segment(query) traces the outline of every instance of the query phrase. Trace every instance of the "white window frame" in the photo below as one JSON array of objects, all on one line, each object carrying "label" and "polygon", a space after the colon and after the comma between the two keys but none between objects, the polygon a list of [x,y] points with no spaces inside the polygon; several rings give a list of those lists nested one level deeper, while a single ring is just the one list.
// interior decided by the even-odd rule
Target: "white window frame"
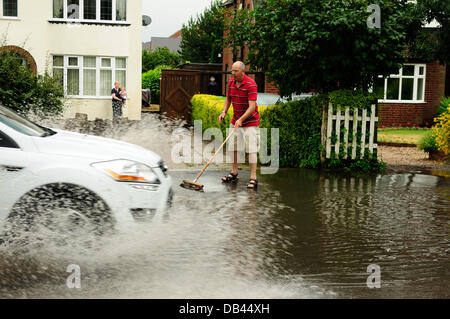
[{"label": "white window frame", "polygon": [[79,22],[83,22],[95,24],[131,24],[128,20],[129,16],[128,12],[129,6],[128,8],[129,0],[126,1],[126,17],[125,21],[119,21],[115,19],[117,18],[116,11],[116,0],[112,0],[112,20],[101,20],[101,0],[96,0],[96,19],[84,19],[84,0],[79,0],[79,19],[72,19],[68,18],[67,14],[68,10],[67,4],[67,0],[63,0],[63,18],[53,18],[53,0],[52,0],[52,18],[48,21],[55,22],[69,22],[74,23]]},{"label": "white window frame", "polygon": [[20,0],[17,0],[17,16],[4,16],[3,5],[3,0],[0,0],[0,19],[11,20],[20,20],[19,15],[19,11],[20,7],[19,6]]},{"label": "white window frame", "polygon": [[[100,70],[111,70],[112,76],[111,89],[113,88],[115,80],[115,75],[117,70],[125,71],[125,77],[128,84],[128,58],[121,56],[114,57],[110,56],[98,56],[86,55],[86,57],[96,57],[96,95],[94,96],[88,95],[84,95],[84,56],[70,55],[56,54],[52,54],[52,62],[54,56],[59,56],[63,57],[64,62],[63,66],[52,66],[52,75],[53,73],[53,69],[63,69],[64,79],[64,93],[67,98],[99,99],[111,99],[111,94],[100,96]],[[67,70],[70,69],[79,69],[79,95],[68,95],[68,81]],[[125,59],[126,68],[120,68],[116,69],[115,64],[116,58],[121,58]],[[106,58],[111,59],[111,67],[101,67],[101,60]],[[70,58],[78,58],[78,66],[69,66],[68,62]],[[92,67],[86,67],[86,69],[95,69]]]},{"label": "white window frame", "polygon": [[[426,64],[411,63],[407,63],[403,66],[414,66],[414,75],[410,76],[403,75],[403,67],[400,69],[398,74],[392,74],[384,79],[384,94],[383,99],[379,99],[379,103],[391,103],[412,104],[425,103],[426,73]],[[387,82],[388,78],[399,78],[399,94],[398,99],[387,99]],[[413,79],[413,100],[401,100],[402,86],[402,82],[404,78],[409,79]],[[422,98],[421,100],[417,100],[418,79],[423,79]],[[424,67],[423,75],[420,75],[419,72],[420,67]]]}]

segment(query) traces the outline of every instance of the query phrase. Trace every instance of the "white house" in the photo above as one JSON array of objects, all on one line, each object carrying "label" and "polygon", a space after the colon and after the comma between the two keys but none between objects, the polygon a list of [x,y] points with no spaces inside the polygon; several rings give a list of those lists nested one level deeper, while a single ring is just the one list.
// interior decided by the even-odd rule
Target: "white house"
[{"label": "white house", "polygon": [[65,117],[73,117],[76,112],[88,114],[89,119],[102,118],[112,118],[111,91],[115,81],[119,81],[128,91],[128,106],[125,114],[131,119],[140,119],[141,113],[142,0],[0,0],[0,37],[6,37],[6,43],[1,43],[9,49],[22,54],[32,68],[39,73],[43,73],[47,70],[63,81],[69,105],[65,113]]}]

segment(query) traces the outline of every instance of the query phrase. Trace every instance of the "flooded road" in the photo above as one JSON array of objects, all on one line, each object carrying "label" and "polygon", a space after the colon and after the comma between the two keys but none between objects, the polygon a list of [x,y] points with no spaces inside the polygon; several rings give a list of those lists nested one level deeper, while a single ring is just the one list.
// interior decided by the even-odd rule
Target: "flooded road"
[{"label": "flooded road", "polygon": [[[93,251],[82,249],[68,250],[62,247],[46,247],[21,255],[12,255],[4,246],[0,266],[0,297],[9,298],[261,298],[449,298],[450,266],[449,260],[450,240],[450,184],[448,179],[429,175],[388,175],[362,179],[327,176],[313,170],[282,170],[276,175],[262,176],[258,192],[245,190],[248,172],[241,171],[241,181],[234,185],[228,185],[217,182],[223,172],[209,171],[203,179],[205,194],[176,187],[173,206],[166,216],[105,239],[104,246]],[[69,264],[80,265],[82,289],[69,289],[66,285],[66,269]],[[381,289],[367,289],[367,266],[371,264],[379,265],[381,270]],[[173,171],[172,175],[175,181],[194,177],[195,172]]]},{"label": "flooded road", "polygon": [[[450,178],[421,174],[397,174],[363,178],[354,178],[300,169],[281,169],[276,175],[261,175],[257,192],[246,190],[249,171],[241,170],[238,184],[222,184],[219,180],[227,171],[208,170],[200,180],[205,186],[205,194],[177,187],[183,179],[193,180],[198,170],[181,169],[169,171],[174,183],[174,201],[167,213],[151,222],[134,225],[125,231],[102,239],[102,244],[94,249],[49,245],[25,251],[12,250],[7,244],[0,247],[0,298],[450,298]],[[170,150],[163,150],[165,141],[153,130],[139,131],[138,143],[161,154],[170,154]],[[69,265],[78,265],[81,273],[81,288],[68,289],[66,281],[70,274],[66,270]],[[368,289],[367,283],[369,265],[379,265],[381,289]],[[125,140],[133,141],[133,134],[127,134]]]}]

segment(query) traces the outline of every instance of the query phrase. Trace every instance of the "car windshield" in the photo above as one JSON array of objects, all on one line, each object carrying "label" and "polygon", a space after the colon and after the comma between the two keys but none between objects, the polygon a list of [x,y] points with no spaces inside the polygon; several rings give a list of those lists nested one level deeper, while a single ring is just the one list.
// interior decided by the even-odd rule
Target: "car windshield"
[{"label": "car windshield", "polygon": [[282,100],[280,96],[275,94],[263,93],[259,93],[257,99],[257,104],[260,105],[274,105],[279,103],[283,101]]},{"label": "car windshield", "polygon": [[12,111],[7,108],[0,105],[0,122],[20,133],[30,136],[37,136],[41,137],[48,136],[49,132],[44,128],[37,125],[22,117],[16,113]]}]

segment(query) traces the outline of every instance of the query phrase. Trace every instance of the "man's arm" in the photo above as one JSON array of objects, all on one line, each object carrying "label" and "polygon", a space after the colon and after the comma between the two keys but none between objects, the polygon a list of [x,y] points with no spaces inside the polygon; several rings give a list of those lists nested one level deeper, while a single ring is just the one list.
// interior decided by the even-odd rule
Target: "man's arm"
[{"label": "man's arm", "polygon": [[229,108],[231,104],[231,97],[228,96],[225,101],[224,104],[224,106],[223,113],[227,113]]}]

